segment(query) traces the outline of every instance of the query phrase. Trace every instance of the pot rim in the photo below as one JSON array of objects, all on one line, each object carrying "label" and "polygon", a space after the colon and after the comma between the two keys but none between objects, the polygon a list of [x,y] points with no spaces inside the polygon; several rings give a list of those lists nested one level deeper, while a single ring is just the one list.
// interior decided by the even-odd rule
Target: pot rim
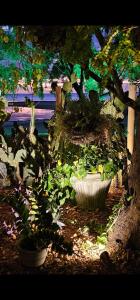
[{"label": "pot rim", "polygon": [[73,183],[74,180],[81,181],[86,178],[87,179],[90,177],[94,177],[95,179],[100,180],[104,182],[106,181],[111,182],[112,179],[110,178],[103,180],[101,180],[101,175],[98,171],[97,173],[88,172],[84,177],[80,178],[76,177],[77,176],[73,176],[70,178],[70,182]]},{"label": "pot rim", "polygon": [[24,248],[20,246],[19,247],[19,251],[25,252],[28,253],[37,253],[45,251],[47,252],[47,248],[41,248],[32,250]]}]

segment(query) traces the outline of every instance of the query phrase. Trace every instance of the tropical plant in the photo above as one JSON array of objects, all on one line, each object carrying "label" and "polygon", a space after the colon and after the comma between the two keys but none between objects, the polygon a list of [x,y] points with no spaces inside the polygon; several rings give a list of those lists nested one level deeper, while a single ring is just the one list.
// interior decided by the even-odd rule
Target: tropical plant
[{"label": "tropical plant", "polygon": [[121,150],[121,154],[119,157],[118,150],[119,149],[114,148],[113,145],[108,146],[107,144],[94,145],[90,144],[92,145],[82,145],[81,147],[81,151],[79,159],[73,162],[75,166],[75,176],[80,177],[78,178],[83,177],[88,173],[99,173],[101,174],[101,178],[102,180],[111,179],[115,176],[118,171],[118,170],[123,169],[124,163],[126,159],[127,155],[126,151],[120,147],[119,152],[119,154]]},{"label": "tropical plant", "polygon": [[72,243],[65,241],[63,236],[58,232],[63,224],[60,222],[56,222],[53,217],[52,211],[48,205],[48,196],[46,192],[42,189],[40,184],[40,180],[35,180],[32,186],[28,189],[21,190],[20,188],[16,189],[14,194],[1,200],[8,202],[12,206],[16,221],[14,225],[18,233],[18,239],[20,247],[24,249],[31,250],[35,250],[47,248],[50,245],[52,249],[58,252],[65,254],[65,253],[72,254]]},{"label": "tropical plant", "polygon": [[85,100],[79,100],[75,101],[67,100],[67,102],[66,111],[58,113],[57,113],[55,117],[51,119],[48,123],[51,142],[51,150],[53,153],[62,152],[63,154],[64,147],[64,143],[66,147],[66,144],[75,139],[77,135],[82,135],[82,137],[96,129],[97,126],[100,113],[101,105],[97,93],[93,91],[93,97],[90,98]]},{"label": "tropical plant", "polygon": [[46,141],[38,137],[37,131],[35,127],[35,109],[33,103],[31,102],[27,105],[31,107],[31,118],[29,130],[20,125],[18,126],[15,122],[12,132],[12,139],[5,138],[0,134],[0,157],[1,161],[7,164],[7,168],[11,167],[14,168],[17,176],[17,179],[25,183],[30,182],[34,177],[37,178],[43,171],[48,163],[48,154],[47,150]]},{"label": "tropical plant", "polygon": [[115,223],[118,216],[120,212],[123,208],[124,206],[122,202],[120,201],[119,203],[114,205],[112,209],[112,213],[111,214],[108,218],[106,226],[101,226],[103,225],[96,226],[96,230],[98,234],[97,237],[97,241],[96,239],[97,244],[107,244],[107,241],[108,235]]},{"label": "tropical plant", "polygon": [[61,207],[63,206],[66,201],[74,201],[75,197],[75,193],[72,188],[70,181],[70,179],[72,175],[74,170],[72,165],[66,163],[62,164],[63,163],[59,160],[58,160],[55,167],[52,168],[47,170],[43,175],[41,182],[41,186],[47,194],[48,208],[49,209],[51,209],[53,217],[56,221],[59,217],[61,211]]},{"label": "tropical plant", "polygon": [[[99,102],[99,108],[97,104],[96,110],[91,110],[91,116],[89,113],[89,118],[85,115],[85,120],[83,115],[80,120],[81,111],[78,110],[80,103],[76,108],[76,104],[72,104],[73,110],[73,114],[68,110],[65,114],[57,114],[56,118],[51,120],[49,123],[50,133],[50,152],[52,158],[56,161],[60,159],[63,164],[67,163],[72,166],[75,166],[74,173],[75,171],[78,176],[85,175],[88,171],[93,173],[97,172],[101,173],[101,179],[113,178],[120,168],[122,169],[127,156],[126,143],[126,139],[125,135],[120,126],[116,121],[117,115],[115,114],[113,119],[109,110],[105,112],[102,109],[102,114],[99,113],[101,107]],[[75,126],[83,120],[83,128],[79,125]],[[84,103],[82,107],[88,107]]]}]

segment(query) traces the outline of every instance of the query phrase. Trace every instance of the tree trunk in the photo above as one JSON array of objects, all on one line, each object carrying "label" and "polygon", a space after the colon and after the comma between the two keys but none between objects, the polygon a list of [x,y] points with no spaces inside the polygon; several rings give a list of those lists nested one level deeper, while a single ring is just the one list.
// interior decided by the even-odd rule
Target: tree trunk
[{"label": "tree trunk", "polygon": [[133,195],[133,199],[131,202],[130,206],[125,206],[119,214],[117,219],[114,225],[112,231],[111,229],[108,235],[108,239],[107,248],[109,252],[116,252],[118,249],[120,243],[123,248],[125,248],[129,247],[133,249],[137,249],[140,250],[140,112],[137,112],[136,135],[134,145],[134,149],[132,157],[132,162],[130,168],[128,179],[128,186],[129,192]]},{"label": "tree trunk", "polygon": [[[134,137],[135,121],[135,110],[133,108],[129,107],[128,108],[128,127],[127,132],[128,130],[127,139],[127,147],[128,149],[132,156],[134,144]],[[132,84],[129,84],[129,97],[135,101],[136,99],[136,87],[137,89],[136,85]],[[128,166],[130,163],[130,161],[128,161]]]},{"label": "tree trunk", "polygon": [[140,208],[140,112],[137,112],[136,119],[137,117],[136,128],[136,136],[134,146],[134,150],[133,155],[132,162],[130,170],[129,179],[129,188],[133,188],[133,189],[135,193],[135,202],[137,207]]},{"label": "tree trunk", "polygon": [[[84,95],[83,88],[83,79],[84,81],[83,73],[84,71],[82,67],[81,68],[81,80],[80,85],[76,82],[75,81],[72,85],[75,90],[77,93],[79,97],[79,99],[84,100],[82,101],[86,100],[85,93]],[[71,72],[70,70],[71,75],[73,73],[73,69],[74,65],[70,63],[69,64],[69,65]]]},{"label": "tree trunk", "polygon": [[56,110],[57,112],[62,110],[62,97],[61,93],[62,95],[61,87],[57,86],[56,89]]},{"label": "tree trunk", "polygon": [[86,100],[86,98],[83,92],[83,90],[82,86],[78,85],[78,83],[76,82],[72,84],[74,85],[73,86],[79,97],[79,99],[84,100],[82,101]]}]

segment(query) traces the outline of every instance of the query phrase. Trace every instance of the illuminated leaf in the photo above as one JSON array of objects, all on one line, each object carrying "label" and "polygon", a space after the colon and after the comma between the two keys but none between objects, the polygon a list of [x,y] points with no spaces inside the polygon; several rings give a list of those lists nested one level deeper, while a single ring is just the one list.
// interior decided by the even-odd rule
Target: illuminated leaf
[{"label": "illuminated leaf", "polygon": [[60,200],[60,205],[63,205],[65,202],[65,198],[64,198]]},{"label": "illuminated leaf", "polygon": [[94,174],[98,172],[97,171],[96,167],[92,166],[91,165],[91,169],[90,167],[92,173]]},{"label": "illuminated leaf", "polygon": [[35,215],[37,212],[33,210],[30,210],[29,214],[31,215]]},{"label": "illuminated leaf", "polygon": [[37,78],[39,81],[42,77],[42,75],[40,74],[39,75],[38,73]]},{"label": "illuminated leaf", "polygon": [[62,164],[61,160],[58,160],[57,164],[59,165],[57,166],[61,166]]},{"label": "illuminated leaf", "polygon": [[104,165],[98,165],[98,172],[102,174],[104,169],[103,166]]},{"label": "illuminated leaf", "polygon": [[7,43],[8,43],[9,39],[8,36],[4,36],[3,39],[4,42]]},{"label": "illuminated leaf", "polygon": [[38,206],[37,205],[33,205],[32,208],[33,209],[38,209]]}]

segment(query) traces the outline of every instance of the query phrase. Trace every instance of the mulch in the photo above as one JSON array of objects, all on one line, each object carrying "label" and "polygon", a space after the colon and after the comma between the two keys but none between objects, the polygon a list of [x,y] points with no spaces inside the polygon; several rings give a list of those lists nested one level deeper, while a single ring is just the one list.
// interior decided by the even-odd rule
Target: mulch
[{"label": "mulch", "polygon": [[[12,236],[9,236],[2,230],[4,220],[9,227],[9,231],[14,221],[14,216],[11,207],[5,203],[0,202],[0,275],[37,274],[60,275],[71,275],[78,274],[91,275],[96,274],[129,273],[137,273],[140,269],[140,259],[138,255],[137,260],[137,269],[132,259],[132,264],[124,263],[123,259],[118,262],[119,268],[112,269],[109,264],[104,264],[100,258],[100,254],[105,250],[103,246],[99,248],[95,243],[96,241],[97,233],[92,225],[93,224],[106,224],[108,218],[111,213],[113,206],[119,202],[123,190],[115,188],[116,189],[110,190],[106,202],[106,207],[103,212],[98,210],[94,211],[85,211],[74,205],[67,202],[63,207],[61,213],[61,220],[64,224],[61,230],[65,238],[73,242],[73,248],[74,252],[71,256],[58,254],[48,248],[48,253],[44,265],[38,268],[28,268],[21,265],[17,242],[18,233],[14,232]],[[5,194],[11,192],[10,190],[0,191],[0,192]]]}]

